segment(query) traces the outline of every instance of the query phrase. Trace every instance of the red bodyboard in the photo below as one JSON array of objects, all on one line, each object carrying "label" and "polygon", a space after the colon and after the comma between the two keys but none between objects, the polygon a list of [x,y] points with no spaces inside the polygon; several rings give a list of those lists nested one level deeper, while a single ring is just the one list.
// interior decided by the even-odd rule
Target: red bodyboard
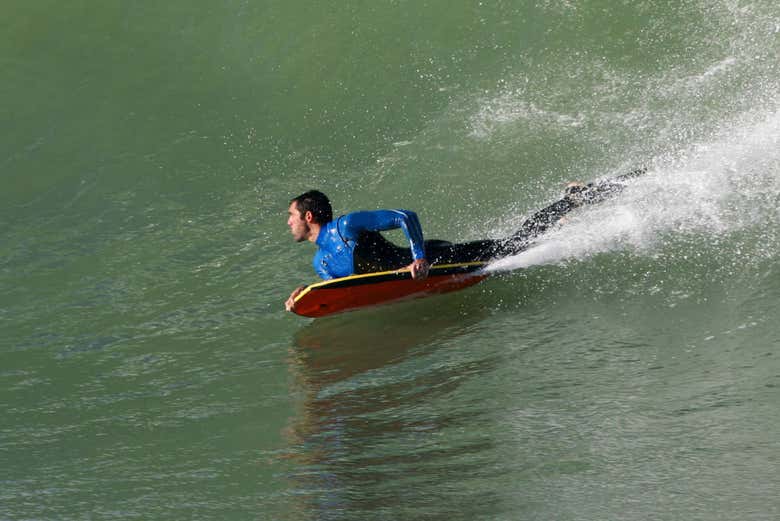
[{"label": "red bodyboard", "polygon": [[468,263],[434,266],[430,269],[428,277],[422,280],[411,278],[409,271],[390,271],[348,276],[309,285],[295,299],[294,313],[308,317],[319,317],[350,310],[387,303],[403,299],[416,298],[459,290],[474,285],[489,276],[479,270],[487,263],[481,262]]}]

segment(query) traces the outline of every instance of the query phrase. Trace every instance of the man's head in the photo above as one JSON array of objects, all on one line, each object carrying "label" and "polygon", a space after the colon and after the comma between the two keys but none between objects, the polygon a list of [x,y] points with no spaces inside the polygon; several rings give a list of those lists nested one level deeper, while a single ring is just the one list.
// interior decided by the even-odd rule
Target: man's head
[{"label": "man's head", "polygon": [[332,208],[328,199],[323,193],[316,190],[311,190],[292,199],[288,211],[289,216],[287,222],[296,241],[299,242],[306,240],[316,241],[316,236],[313,231],[319,232],[320,226],[332,221]]}]

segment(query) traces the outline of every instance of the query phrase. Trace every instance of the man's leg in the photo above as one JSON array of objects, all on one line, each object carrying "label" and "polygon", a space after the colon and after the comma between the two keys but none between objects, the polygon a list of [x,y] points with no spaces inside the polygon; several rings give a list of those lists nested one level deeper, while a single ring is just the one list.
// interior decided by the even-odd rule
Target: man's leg
[{"label": "man's leg", "polygon": [[426,254],[431,264],[447,264],[473,262],[485,262],[491,260],[497,256],[500,250],[503,240],[496,240],[489,239],[460,243],[450,243],[442,241],[429,241],[433,244],[426,244]]},{"label": "man's leg", "polygon": [[566,196],[562,199],[537,212],[525,221],[517,232],[505,239],[489,239],[456,244],[445,243],[438,245],[426,245],[426,251],[431,264],[442,264],[487,261],[519,253],[527,248],[533,239],[545,232],[571,210],[579,206]]},{"label": "man's leg", "polygon": [[431,264],[436,264],[487,261],[520,253],[529,247],[533,240],[559,222],[567,213],[585,204],[595,204],[621,192],[625,186],[624,181],[648,172],[644,167],[625,174],[596,183],[570,183],[566,188],[564,198],[538,211],[526,220],[516,232],[506,239],[491,239],[458,244],[443,243],[426,248]]},{"label": "man's leg", "polygon": [[599,182],[581,183],[571,183],[567,185],[565,197],[578,206],[584,204],[595,204],[620,193],[625,187],[625,181],[630,179],[647,173],[647,168],[642,168],[611,178]]},{"label": "man's leg", "polygon": [[500,256],[513,255],[525,250],[534,239],[556,224],[568,213],[572,210],[586,204],[595,204],[618,194],[625,188],[624,181],[646,173],[648,169],[642,168],[619,176],[594,183],[570,183],[566,188],[564,198],[537,212],[524,222],[518,231],[506,240],[500,251]]}]

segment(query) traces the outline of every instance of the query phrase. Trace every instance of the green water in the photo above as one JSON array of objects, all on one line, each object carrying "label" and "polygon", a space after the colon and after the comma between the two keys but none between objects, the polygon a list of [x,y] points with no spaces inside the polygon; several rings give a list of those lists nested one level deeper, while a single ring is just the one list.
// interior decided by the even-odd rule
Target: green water
[{"label": "green water", "polygon": [[[394,1],[356,2],[27,2],[8,0],[0,25],[0,344],[0,519],[470,519],[770,520],[780,516],[778,465],[780,418],[780,261],[780,9],[775,2],[542,2]],[[283,312],[283,302],[293,287],[313,280],[311,244],[293,244],[285,225],[287,201],[315,186],[329,194],[337,212],[387,207],[416,209],[427,237],[463,240],[507,234],[529,213],[558,197],[564,182],[619,173],[641,164],[651,170],[615,200],[575,215],[536,247],[495,267],[496,276],[464,292],[313,321]]]}]

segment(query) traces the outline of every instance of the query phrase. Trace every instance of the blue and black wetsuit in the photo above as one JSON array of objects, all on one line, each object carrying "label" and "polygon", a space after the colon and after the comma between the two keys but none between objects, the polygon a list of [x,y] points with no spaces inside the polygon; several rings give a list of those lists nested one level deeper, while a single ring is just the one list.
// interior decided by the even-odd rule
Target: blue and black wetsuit
[{"label": "blue and black wetsuit", "polygon": [[[318,249],[313,262],[315,270],[322,279],[328,279],[356,274],[397,269],[409,265],[413,259],[425,258],[430,264],[443,264],[486,261],[517,254],[528,248],[537,237],[545,232],[570,211],[584,204],[596,203],[620,192],[626,186],[620,181],[646,173],[646,169],[640,169],[609,180],[568,189],[566,197],[536,212],[523,223],[518,231],[506,238],[481,240],[464,243],[452,243],[440,240],[423,240],[423,235],[416,213],[406,210],[384,210],[355,212],[340,217],[323,226],[316,241]],[[398,246],[384,238],[379,232],[398,228],[402,229],[410,243],[410,248]]]}]

